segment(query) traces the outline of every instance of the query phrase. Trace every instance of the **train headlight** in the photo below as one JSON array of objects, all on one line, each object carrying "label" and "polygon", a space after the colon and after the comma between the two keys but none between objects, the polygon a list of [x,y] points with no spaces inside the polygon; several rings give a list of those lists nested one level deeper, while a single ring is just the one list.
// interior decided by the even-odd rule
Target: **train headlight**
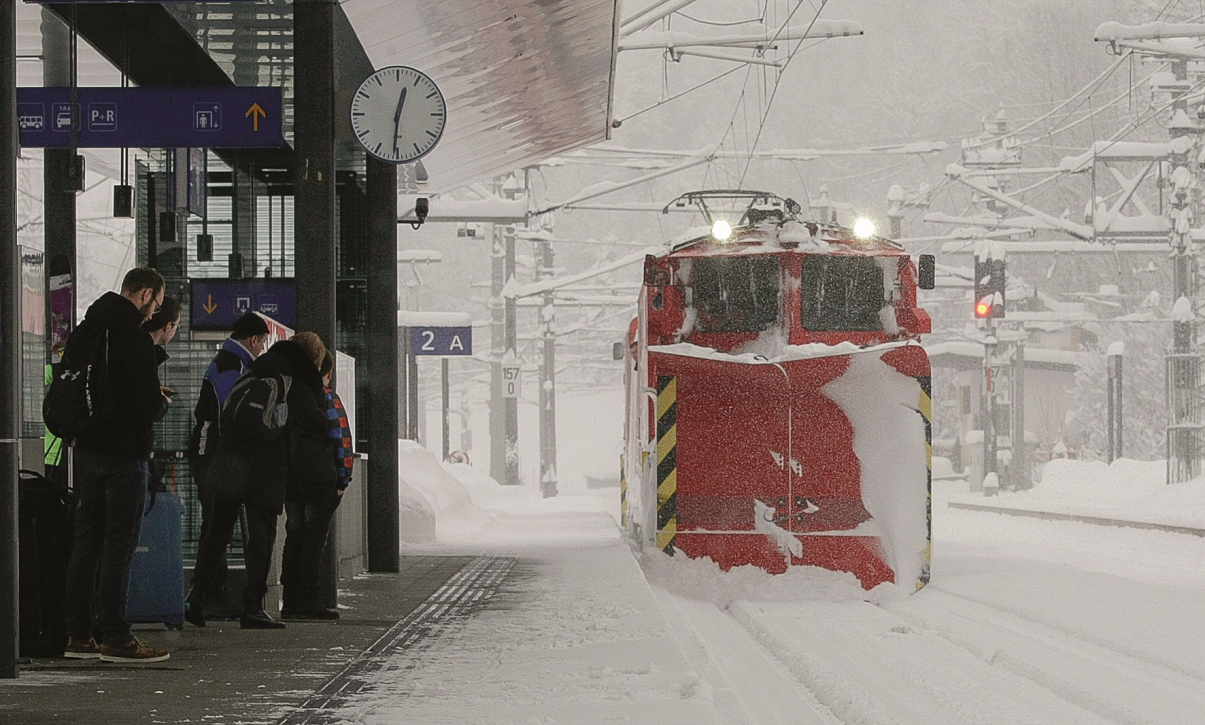
[{"label": "train headlight", "polygon": [[871,237],[875,234],[875,225],[871,220],[864,218],[858,218],[855,223],[853,229],[855,236],[860,239],[867,239]]},{"label": "train headlight", "polygon": [[731,225],[727,221],[722,219],[718,219],[713,223],[711,235],[718,241],[725,242],[731,237],[732,231]]}]

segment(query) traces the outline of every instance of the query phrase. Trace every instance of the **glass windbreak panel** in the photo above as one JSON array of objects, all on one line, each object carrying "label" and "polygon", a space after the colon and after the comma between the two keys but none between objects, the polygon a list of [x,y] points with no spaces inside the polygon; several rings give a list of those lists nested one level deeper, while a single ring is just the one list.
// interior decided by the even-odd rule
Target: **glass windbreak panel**
[{"label": "glass windbreak panel", "polygon": [[693,304],[697,312],[696,330],[704,332],[759,332],[774,326],[779,320],[781,276],[778,257],[704,257],[694,260],[692,266],[692,290]]},{"label": "glass windbreak panel", "polygon": [[804,329],[812,331],[869,331],[884,329],[879,313],[884,304],[884,286],[883,273],[875,258],[869,257],[821,256],[808,256],[803,259],[801,281],[801,324]]}]

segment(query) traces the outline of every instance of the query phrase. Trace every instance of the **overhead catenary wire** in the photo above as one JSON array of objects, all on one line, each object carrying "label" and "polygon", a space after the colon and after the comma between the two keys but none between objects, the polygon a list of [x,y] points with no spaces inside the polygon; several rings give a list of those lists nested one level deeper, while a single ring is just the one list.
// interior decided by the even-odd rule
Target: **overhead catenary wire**
[{"label": "overhead catenary wire", "polygon": [[[827,4],[828,0],[822,0],[811,21],[805,30],[803,36],[788,55],[771,91],[765,108],[752,146],[748,149],[749,156],[738,182],[743,185],[753,158],[753,154],[759,142],[783,76],[787,67],[796,55],[810,31],[822,13]],[[794,15],[802,4],[801,0],[796,7],[786,19],[769,43],[772,44],[789,24]]]}]

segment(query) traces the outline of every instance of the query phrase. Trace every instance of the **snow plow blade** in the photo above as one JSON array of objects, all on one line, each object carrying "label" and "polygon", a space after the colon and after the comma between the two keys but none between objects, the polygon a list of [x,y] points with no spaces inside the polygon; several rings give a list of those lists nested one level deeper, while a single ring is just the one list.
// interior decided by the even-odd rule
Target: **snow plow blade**
[{"label": "snow plow blade", "polygon": [[930,366],[925,350],[915,342],[894,342],[860,349],[852,344],[792,346],[772,361],[751,355],[731,355],[686,343],[648,348],[648,378],[655,386],[652,419],[655,450],[646,462],[646,480],[656,492],[656,546],[670,554],[713,558],[724,570],[749,564],[780,574],[792,566],[815,566],[854,574],[867,590],[887,581],[920,589],[929,578],[931,455]]}]

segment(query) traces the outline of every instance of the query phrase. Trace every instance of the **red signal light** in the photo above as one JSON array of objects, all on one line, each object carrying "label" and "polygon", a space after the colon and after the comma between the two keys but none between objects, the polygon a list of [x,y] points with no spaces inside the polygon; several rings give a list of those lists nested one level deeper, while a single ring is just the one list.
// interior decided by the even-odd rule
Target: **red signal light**
[{"label": "red signal light", "polygon": [[975,314],[977,318],[986,318],[990,316],[992,307],[989,301],[985,297],[985,299],[978,301],[975,308]]}]

